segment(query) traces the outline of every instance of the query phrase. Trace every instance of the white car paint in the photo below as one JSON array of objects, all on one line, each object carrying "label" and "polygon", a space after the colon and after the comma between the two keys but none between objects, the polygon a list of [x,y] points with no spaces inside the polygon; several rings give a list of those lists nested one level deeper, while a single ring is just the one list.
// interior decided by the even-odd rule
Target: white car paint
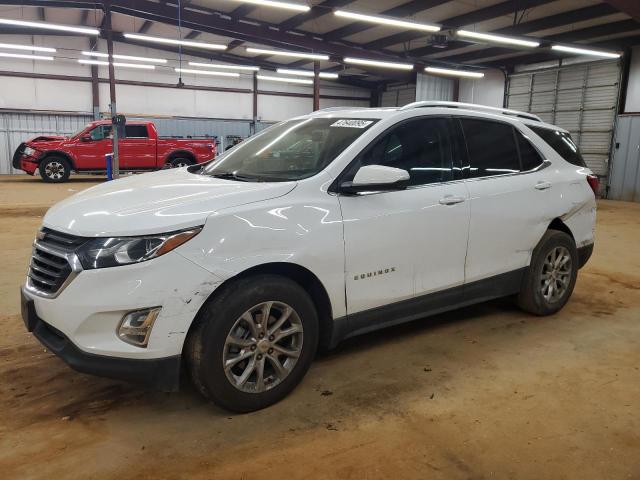
[{"label": "white car paint", "polygon": [[[62,332],[83,352],[135,359],[160,358],[181,354],[187,333],[203,302],[225,281],[251,268],[273,262],[291,263],[307,269],[317,277],[328,294],[333,319],[528,266],[531,253],[552,219],[561,218],[572,232],[578,246],[589,245],[594,240],[595,200],[585,178],[591,171],[568,163],[526,126],[534,121],[503,114],[442,106],[430,108],[357,109],[314,113],[306,117],[380,119],[318,174],[295,182],[240,182],[192,174],[185,168],[146,174],[106,183],[77,194],[51,208],[42,224],[54,230],[89,237],[153,234],[204,225],[199,235],[164,256],[137,264],[80,272],[56,298],[44,298],[27,289],[24,294],[33,300],[39,317]],[[533,141],[551,164],[538,172],[447,182],[369,195],[343,196],[329,192],[329,187],[359,152],[389,127],[405,119],[422,116],[449,116],[453,114],[493,119],[512,124]],[[116,334],[117,325],[127,311],[162,305],[147,348],[135,347],[120,340]],[[539,182],[548,182],[551,188],[537,189]]]}]

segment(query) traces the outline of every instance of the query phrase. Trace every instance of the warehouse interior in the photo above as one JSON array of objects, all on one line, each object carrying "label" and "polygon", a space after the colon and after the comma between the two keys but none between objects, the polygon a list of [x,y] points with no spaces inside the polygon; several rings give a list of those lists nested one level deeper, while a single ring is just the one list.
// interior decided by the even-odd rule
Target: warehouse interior
[{"label": "warehouse interior", "polygon": [[[640,349],[640,253],[640,3],[636,0],[261,0],[0,0],[0,238],[5,248],[0,286],[0,324],[6,332],[0,340],[0,470],[4,478],[289,478],[640,478]],[[130,176],[119,156],[99,158],[105,165],[72,172],[67,183],[47,182],[14,162],[14,155],[30,138],[72,137],[92,122],[124,116],[127,122],[153,123],[159,139],[200,139],[213,144],[218,155],[276,123],[323,109],[401,107],[415,101],[460,102],[529,113],[570,132],[588,167],[599,179],[595,252],[582,272],[568,306],[554,316],[535,318],[518,310],[504,298],[348,340],[334,351],[321,353],[302,384],[286,399],[268,409],[242,415],[229,413],[208,403],[188,384],[178,393],[159,393],[118,381],[77,374],[48,352],[23,329],[18,292],[31,256],[32,242],[46,212],[53,204],[105,181],[105,171]]]}]

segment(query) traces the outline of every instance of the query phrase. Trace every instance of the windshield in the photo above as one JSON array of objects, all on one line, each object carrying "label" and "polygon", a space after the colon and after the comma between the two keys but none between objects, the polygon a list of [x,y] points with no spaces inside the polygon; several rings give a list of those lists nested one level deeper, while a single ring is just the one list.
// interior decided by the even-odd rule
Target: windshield
[{"label": "windshield", "polygon": [[298,180],[312,176],[321,171],[378,120],[373,119],[307,118],[282,122],[266,130],[262,133],[234,147],[204,169],[203,174],[228,177],[246,181],[283,181]]}]

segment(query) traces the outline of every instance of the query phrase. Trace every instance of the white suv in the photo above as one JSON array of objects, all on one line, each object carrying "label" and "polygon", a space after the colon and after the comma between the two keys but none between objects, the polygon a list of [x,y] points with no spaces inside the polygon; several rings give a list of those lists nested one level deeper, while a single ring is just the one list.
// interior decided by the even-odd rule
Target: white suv
[{"label": "white suv", "polygon": [[578,269],[587,261],[593,249],[597,182],[567,132],[527,113],[448,102],[420,102],[400,108],[377,109],[330,109],[282,122],[245,141],[209,164],[150,173],[99,185],[77,194],[49,209],[36,240],[28,277],[21,293],[25,324],[45,346],[79,371],[133,381],[169,391],[178,389],[181,367],[186,367],[199,391],[218,404],[236,412],[262,408],[283,398],[305,375],[318,347],[330,348],[347,337],[493,298],[514,295],[524,311],[546,316],[562,308],[573,291]]}]

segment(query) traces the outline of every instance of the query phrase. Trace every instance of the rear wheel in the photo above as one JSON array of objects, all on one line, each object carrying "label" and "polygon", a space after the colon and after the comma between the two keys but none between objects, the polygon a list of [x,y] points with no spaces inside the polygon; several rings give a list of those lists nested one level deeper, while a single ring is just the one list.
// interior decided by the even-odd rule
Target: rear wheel
[{"label": "rear wheel", "polygon": [[532,261],[524,280],[523,287],[518,296],[518,304],[523,310],[538,315],[549,315],[558,311],[565,305],[572,293],[576,282],[578,266],[578,256],[574,240],[566,233],[555,230],[548,230],[534,251],[532,257]]},{"label": "rear wheel", "polygon": [[52,183],[60,183],[65,182],[69,179],[71,172],[71,167],[69,162],[65,158],[53,156],[47,158],[40,162],[39,167],[39,171],[40,175],[45,182]]},{"label": "rear wheel", "polygon": [[179,168],[193,165],[196,163],[192,159],[184,157],[179,157],[181,158],[175,158],[166,163],[171,168]]},{"label": "rear wheel", "polygon": [[312,300],[301,286],[287,278],[275,275],[259,275],[234,282],[217,295],[203,308],[195,328],[190,334],[186,347],[186,355],[194,384],[208,398],[223,408],[239,412],[247,412],[264,408],[282,399],[302,380],[315,355],[318,342],[318,317]]}]

